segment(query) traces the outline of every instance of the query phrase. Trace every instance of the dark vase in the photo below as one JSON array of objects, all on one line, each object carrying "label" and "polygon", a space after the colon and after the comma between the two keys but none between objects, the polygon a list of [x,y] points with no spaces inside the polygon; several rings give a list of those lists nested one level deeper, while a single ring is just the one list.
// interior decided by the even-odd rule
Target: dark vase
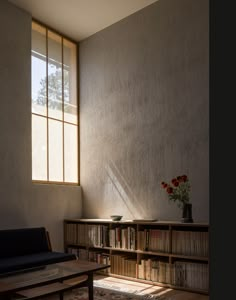
[{"label": "dark vase", "polygon": [[193,223],[192,212],[192,204],[190,203],[185,203],[184,205],[183,203],[182,218],[182,222],[185,223]]}]

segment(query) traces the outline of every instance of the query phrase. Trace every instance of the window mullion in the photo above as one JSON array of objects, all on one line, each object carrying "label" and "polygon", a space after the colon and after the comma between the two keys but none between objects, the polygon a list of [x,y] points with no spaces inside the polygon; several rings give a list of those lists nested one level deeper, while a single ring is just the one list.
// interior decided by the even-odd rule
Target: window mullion
[{"label": "window mullion", "polygon": [[64,142],[65,144],[64,133],[64,52],[63,45],[64,41],[63,40],[63,36],[62,39],[61,45],[62,51],[62,83],[62,145],[63,147],[62,151],[63,159],[62,157],[63,167],[63,180],[65,183],[65,147]]},{"label": "window mullion", "polygon": [[48,30],[46,27],[46,108],[47,126],[47,181],[49,181],[49,128],[48,111],[48,80],[49,82],[48,77]]}]

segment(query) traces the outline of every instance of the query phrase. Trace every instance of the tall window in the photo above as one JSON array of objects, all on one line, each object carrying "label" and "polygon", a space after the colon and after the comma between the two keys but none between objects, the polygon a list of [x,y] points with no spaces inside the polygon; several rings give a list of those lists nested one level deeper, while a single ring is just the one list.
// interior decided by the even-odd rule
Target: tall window
[{"label": "tall window", "polygon": [[31,52],[32,68],[32,177],[33,181],[65,183],[78,183],[78,118],[77,83],[77,64],[76,60],[77,54],[76,44],[64,37],[35,22],[32,22],[32,48]]}]

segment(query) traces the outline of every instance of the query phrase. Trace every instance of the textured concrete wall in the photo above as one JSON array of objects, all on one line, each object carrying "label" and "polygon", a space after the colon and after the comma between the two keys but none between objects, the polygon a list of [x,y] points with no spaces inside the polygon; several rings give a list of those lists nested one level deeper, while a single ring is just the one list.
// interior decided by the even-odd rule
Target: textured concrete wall
[{"label": "textured concrete wall", "polygon": [[54,185],[44,185],[32,184],[31,165],[31,16],[4,0],[0,0],[0,92],[1,90],[0,99],[0,229],[37,226],[44,226],[49,230],[51,237],[52,245],[55,250],[63,250],[63,218],[78,217],[81,215],[81,191],[80,187],[73,187]]},{"label": "textured concrete wall", "polygon": [[168,181],[178,175],[187,174],[191,182],[191,201],[193,205],[193,221],[209,221],[209,215],[209,56],[209,13],[207,0],[160,0],[155,3],[88,38],[80,43],[80,90],[81,184],[83,192],[83,213],[85,217],[94,217],[107,218],[112,214],[120,214],[127,218],[157,218],[161,220],[180,220],[181,212],[175,203],[169,203],[166,194],[160,186],[161,181]]}]

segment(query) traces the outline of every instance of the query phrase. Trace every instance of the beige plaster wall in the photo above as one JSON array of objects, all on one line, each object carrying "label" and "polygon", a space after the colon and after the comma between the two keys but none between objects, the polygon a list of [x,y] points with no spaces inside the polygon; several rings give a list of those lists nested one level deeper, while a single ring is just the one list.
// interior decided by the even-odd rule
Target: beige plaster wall
[{"label": "beige plaster wall", "polygon": [[81,184],[83,191],[83,216],[107,218],[112,214],[122,214],[124,219],[137,218],[157,218],[161,220],[180,220],[181,212],[176,204],[168,202],[166,194],[160,186],[161,181],[169,181],[175,176],[185,174],[189,176],[191,184],[191,201],[193,205],[193,221],[209,221],[209,44],[209,13],[207,0],[160,0],[155,3],[80,42],[80,113],[81,135]]},{"label": "beige plaster wall", "polygon": [[51,238],[53,249],[58,250],[63,250],[63,218],[80,217],[82,211],[81,192],[81,188],[77,187],[53,185],[44,185],[32,184],[31,175],[31,16],[4,0],[0,0],[0,48],[0,229],[40,226],[45,226],[49,231]]}]

